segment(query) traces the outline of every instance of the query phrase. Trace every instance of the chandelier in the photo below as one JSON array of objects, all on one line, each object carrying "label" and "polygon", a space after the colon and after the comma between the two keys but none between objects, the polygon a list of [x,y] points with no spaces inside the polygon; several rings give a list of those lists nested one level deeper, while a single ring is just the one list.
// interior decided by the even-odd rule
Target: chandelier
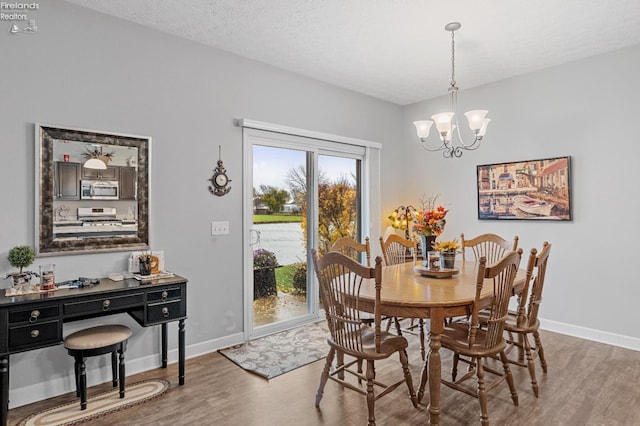
[{"label": "chandelier", "polygon": [[[423,147],[428,151],[443,151],[444,158],[459,158],[462,154],[464,150],[474,150],[478,148],[485,134],[490,119],[485,117],[488,112],[487,110],[475,110],[469,111],[464,114],[467,118],[469,125],[475,139],[469,144],[465,143],[460,133],[460,128],[457,117],[457,94],[458,90],[455,79],[455,31],[461,28],[460,22],[453,22],[445,25],[445,30],[451,32],[451,81],[448,90],[450,101],[450,112],[445,112],[433,115],[431,120],[427,120],[415,121],[414,124]],[[437,147],[428,146],[427,139],[429,135],[431,127],[435,121],[441,144]],[[454,138],[457,134],[458,143],[454,143]]]}]

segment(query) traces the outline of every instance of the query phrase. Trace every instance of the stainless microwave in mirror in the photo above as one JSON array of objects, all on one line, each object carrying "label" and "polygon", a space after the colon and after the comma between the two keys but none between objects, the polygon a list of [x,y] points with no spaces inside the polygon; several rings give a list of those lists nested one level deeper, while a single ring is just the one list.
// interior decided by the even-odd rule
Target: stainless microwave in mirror
[{"label": "stainless microwave in mirror", "polygon": [[[37,255],[42,256],[95,252],[144,250],[149,248],[149,222],[151,143],[150,137],[40,124],[35,124],[36,158],[36,215],[35,243]],[[99,215],[85,213],[97,211],[104,212]]]}]

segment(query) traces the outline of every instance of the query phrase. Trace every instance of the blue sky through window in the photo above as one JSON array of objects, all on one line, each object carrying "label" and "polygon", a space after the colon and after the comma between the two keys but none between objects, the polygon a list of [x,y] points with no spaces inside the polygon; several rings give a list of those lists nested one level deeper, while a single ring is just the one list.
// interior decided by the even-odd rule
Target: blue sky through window
[{"label": "blue sky through window", "polygon": [[[297,150],[254,145],[253,148],[253,185],[256,189],[261,185],[267,185],[289,190],[285,182],[288,171],[299,166],[306,164],[306,152]],[[321,155],[319,158],[319,168],[328,177],[330,181],[334,181],[342,176],[352,179],[352,175],[355,174],[355,167],[356,161],[353,159]]]}]

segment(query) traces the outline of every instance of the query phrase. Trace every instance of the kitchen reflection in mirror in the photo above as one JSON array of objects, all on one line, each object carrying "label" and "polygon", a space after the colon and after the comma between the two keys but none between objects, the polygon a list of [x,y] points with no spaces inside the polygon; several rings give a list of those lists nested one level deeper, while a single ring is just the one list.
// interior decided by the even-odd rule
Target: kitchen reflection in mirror
[{"label": "kitchen reflection in mirror", "polygon": [[149,248],[149,193],[151,138],[147,137],[74,128],[36,124],[36,168],[38,176],[36,180],[36,242],[37,254],[41,256],[101,251],[129,251]]}]

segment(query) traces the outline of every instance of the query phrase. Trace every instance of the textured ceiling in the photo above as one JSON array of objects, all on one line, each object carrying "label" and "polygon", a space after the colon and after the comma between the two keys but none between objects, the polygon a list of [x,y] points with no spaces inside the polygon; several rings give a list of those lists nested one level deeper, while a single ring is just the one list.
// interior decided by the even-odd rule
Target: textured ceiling
[{"label": "textured ceiling", "polygon": [[338,86],[404,105],[445,94],[450,80],[450,34],[443,29],[446,22],[459,21],[463,26],[456,34],[456,79],[461,90],[640,43],[640,0],[285,0],[65,0],[72,3],[282,68]]}]

